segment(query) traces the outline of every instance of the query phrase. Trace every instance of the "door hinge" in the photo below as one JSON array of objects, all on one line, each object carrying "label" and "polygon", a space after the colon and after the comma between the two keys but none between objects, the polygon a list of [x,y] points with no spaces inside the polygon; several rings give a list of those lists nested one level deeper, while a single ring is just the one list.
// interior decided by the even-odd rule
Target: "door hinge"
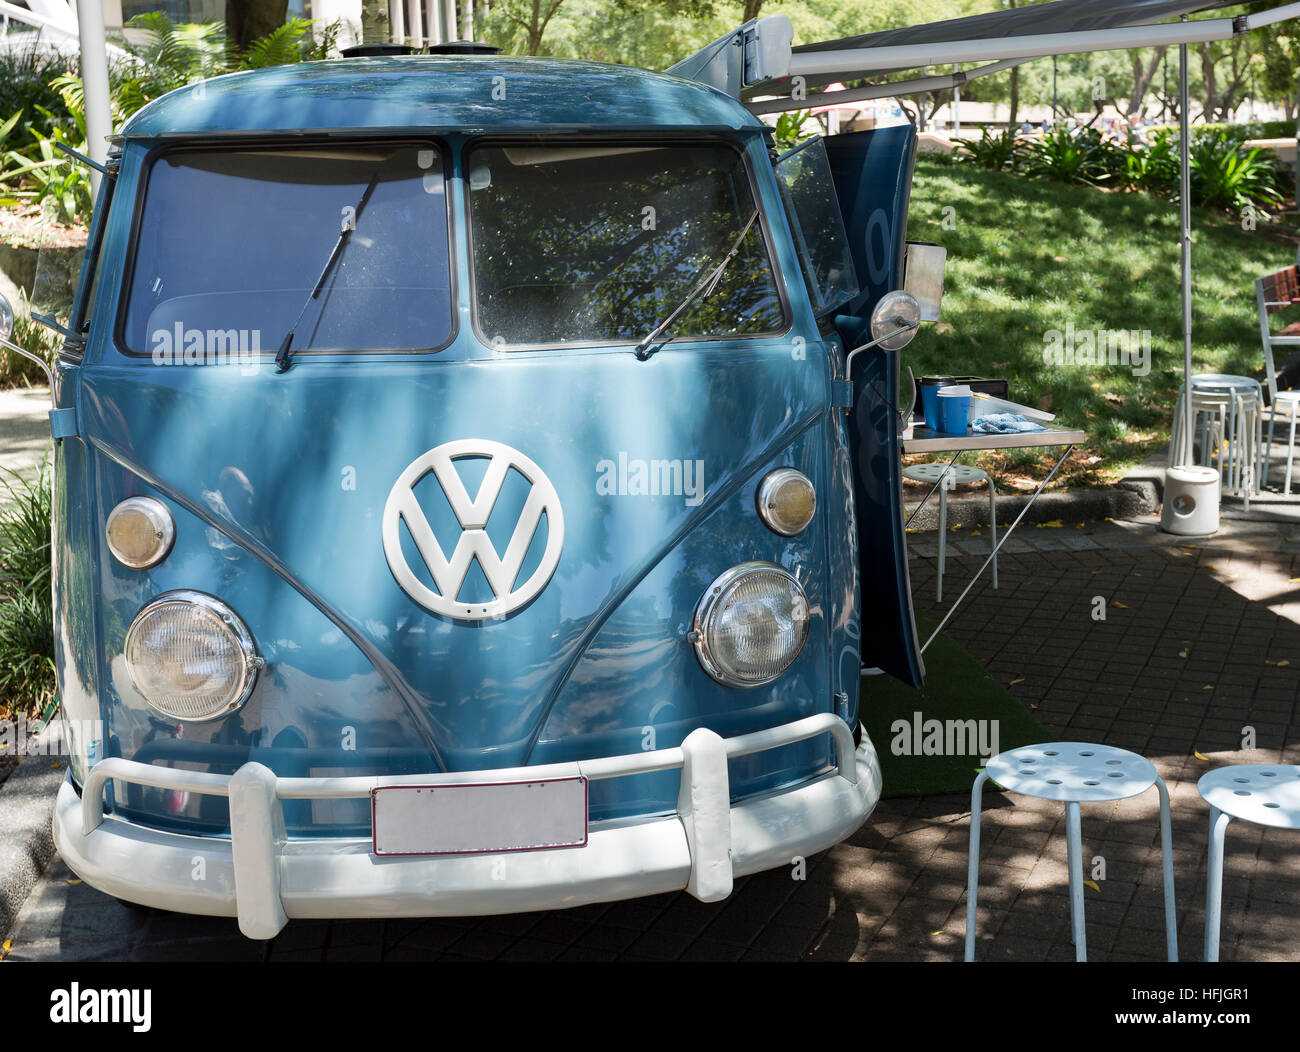
[{"label": "door hinge", "polygon": [[56,440],[77,436],[78,432],[76,412],[74,407],[51,409],[49,415],[52,437]]}]

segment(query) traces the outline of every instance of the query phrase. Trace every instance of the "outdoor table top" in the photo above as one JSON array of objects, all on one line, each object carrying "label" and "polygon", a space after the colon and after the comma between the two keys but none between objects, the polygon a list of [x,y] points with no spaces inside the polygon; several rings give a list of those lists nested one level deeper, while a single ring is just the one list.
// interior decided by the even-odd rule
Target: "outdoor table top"
[{"label": "outdoor table top", "polygon": [[1086,437],[1084,430],[1064,428],[1045,423],[1043,431],[1002,434],[977,433],[969,430],[963,435],[938,432],[922,425],[913,427],[911,437],[904,437],[902,444],[903,453],[949,452],[1076,445],[1082,443]]}]

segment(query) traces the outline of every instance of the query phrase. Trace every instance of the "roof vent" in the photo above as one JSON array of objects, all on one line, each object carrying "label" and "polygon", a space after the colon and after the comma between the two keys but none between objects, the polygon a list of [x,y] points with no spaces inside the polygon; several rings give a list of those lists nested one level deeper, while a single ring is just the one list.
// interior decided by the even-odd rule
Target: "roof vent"
[{"label": "roof vent", "polygon": [[427,53],[435,55],[490,55],[499,53],[501,48],[481,42],[469,40],[459,40],[438,44],[430,44],[427,48]]},{"label": "roof vent", "polygon": [[341,49],[341,55],[346,58],[382,56],[402,56],[411,54],[415,49],[409,45],[383,42],[373,42],[360,44]]}]

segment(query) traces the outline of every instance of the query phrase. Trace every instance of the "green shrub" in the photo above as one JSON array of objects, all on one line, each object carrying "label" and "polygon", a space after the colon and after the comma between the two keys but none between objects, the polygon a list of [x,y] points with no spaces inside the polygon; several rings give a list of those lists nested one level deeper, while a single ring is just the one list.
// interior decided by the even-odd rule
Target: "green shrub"
[{"label": "green shrub", "polygon": [[51,83],[60,76],[78,70],[76,55],[61,55],[34,49],[0,51],[0,117],[22,114],[11,146],[26,146],[32,142],[32,132],[37,131],[45,135],[52,135],[55,125],[66,119],[60,93]]},{"label": "green shrub", "polygon": [[1027,145],[1018,138],[1013,130],[1007,129],[995,134],[987,127],[983,127],[980,140],[966,140],[961,142],[953,152],[953,157],[956,161],[995,171],[1014,170],[1022,159]]},{"label": "green shrub", "polygon": [[1191,194],[1193,202],[1221,208],[1240,210],[1249,205],[1279,205],[1283,199],[1281,165],[1266,151],[1260,148],[1244,149],[1235,137],[1207,135],[1192,143],[1189,155]]},{"label": "green shrub", "polygon": [[56,692],[51,583],[51,525],[52,503],[48,466],[44,463],[34,479],[8,471],[8,494],[0,498],[0,710],[9,709],[14,715],[37,716],[48,708]]},{"label": "green shrub", "polygon": [[[1242,123],[1216,122],[1201,124],[1194,124],[1189,130],[1192,141],[1203,135],[1218,136],[1227,135],[1242,141],[1249,139],[1272,138],[1288,138],[1297,136],[1296,121],[1279,120]],[[1152,125],[1147,131],[1151,134],[1167,133],[1172,136],[1176,145],[1179,134],[1179,126],[1175,124]]]},{"label": "green shrub", "polygon": [[1064,126],[1057,126],[1038,139],[1026,144],[1022,169],[1027,176],[1067,183],[1099,185],[1111,180],[1114,162],[1110,146],[1092,129],[1072,130]]},{"label": "green shrub", "polygon": [[1125,169],[1122,178],[1123,185],[1155,194],[1175,193],[1179,183],[1180,163],[1177,140],[1167,130],[1151,136],[1145,145],[1130,136],[1124,154]]}]

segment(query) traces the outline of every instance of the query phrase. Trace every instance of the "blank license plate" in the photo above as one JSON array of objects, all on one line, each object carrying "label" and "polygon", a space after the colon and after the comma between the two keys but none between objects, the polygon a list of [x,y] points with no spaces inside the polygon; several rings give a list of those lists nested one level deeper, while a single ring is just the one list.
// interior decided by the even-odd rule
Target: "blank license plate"
[{"label": "blank license plate", "polygon": [[510,783],[378,787],[372,791],[372,822],[373,850],[376,855],[424,855],[485,853],[582,846],[587,843],[587,778],[572,778]]}]

